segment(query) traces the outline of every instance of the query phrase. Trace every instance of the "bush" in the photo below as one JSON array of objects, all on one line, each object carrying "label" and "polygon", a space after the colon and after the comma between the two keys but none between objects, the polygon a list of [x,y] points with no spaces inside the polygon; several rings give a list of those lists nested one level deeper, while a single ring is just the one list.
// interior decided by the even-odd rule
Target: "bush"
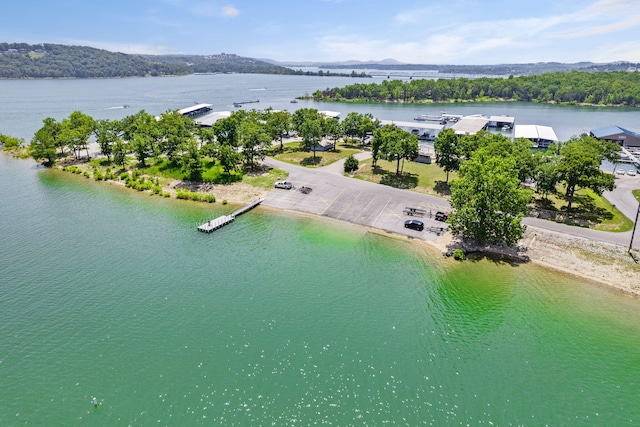
[{"label": "bush", "polygon": [[90,173],[88,171],[84,171],[83,174],[86,178],[90,178]]},{"label": "bush", "polygon": [[344,169],[345,173],[350,173],[357,170],[359,166],[359,162],[353,155],[349,155],[345,161],[344,165]]},{"label": "bush", "polygon": [[225,205],[229,202],[225,199],[223,199],[222,204]]},{"label": "bush", "polygon": [[459,248],[453,251],[453,258],[456,260],[461,261],[465,259],[465,254],[463,250]]},{"label": "bush", "polygon": [[205,194],[203,198],[204,200],[205,201],[209,203],[214,203],[216,200],[215,196],[211,194]]},{"label": "bush", "polygon": [[93,170],[93,178],[97,181],[103,180],[104,178],[103,174],[102,174],[101,170],[96,168],[96,169]]},{"label": "bush", "polygon": [[130,177],[129,173],[125,171],[126,172],[122,172],[119,177],[120,179],[125,181],[130,178]]}]

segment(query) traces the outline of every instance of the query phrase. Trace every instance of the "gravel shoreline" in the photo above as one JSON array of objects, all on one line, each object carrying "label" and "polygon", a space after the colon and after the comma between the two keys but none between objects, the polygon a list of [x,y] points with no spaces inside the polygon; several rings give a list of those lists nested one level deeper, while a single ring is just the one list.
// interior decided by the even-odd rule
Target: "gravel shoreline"
[{"label": "gravel shoreline", "polygon": [[[517,246],[511,248],[504,246],[482,246],[466,244],[448,234],[432,244],[444,253],[456,248],[463,248],[467,253],[476,252],[500,255],[522,262],[529,262],[589,280],[624,292],[636,296],[640,296],[640,267],[627,251],[628,248],[613,244],[538,228],[529,225],[525,234]],[[636,259],[640,258],[640,253],[634,249],[633,253]]]}]

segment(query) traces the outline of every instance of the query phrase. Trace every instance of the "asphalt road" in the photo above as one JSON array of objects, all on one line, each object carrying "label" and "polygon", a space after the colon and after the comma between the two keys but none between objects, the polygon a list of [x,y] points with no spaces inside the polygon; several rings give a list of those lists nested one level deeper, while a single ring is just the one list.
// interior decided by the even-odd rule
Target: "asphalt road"
[{"label": "asphalt road", "polygon": [[[264,205],[282,209],[303,212],[332,218],[428,241],[436,240],[440,234],[446,230],[447,225],[434,219],[429,213],[434,214],[438,211],[450,211],[450,205],[446,199],[342,176],[342,161],[323,168],[312,169],[281,162],[269,157],[265,161],[269,165],[290,172],[287,180],[293,183],[294,188],[290,190],[274,189],[265,198]],[[616,244],[628,247],[632,232],[614,233],[594,230],[562,224],[530,217],[525,217],[523,223],[529,226]],[[640,176],[621,176],[616,179],[617,188],[613,191],[605,193],[605,197],[633,221],[638,208],[638,203],[631,193],[631,189],[640,187]],[[404,221],[414,218],[424,222],[425,230],[421,232],[404,228]],[[423,217],[411,217],[402,212],[407,207],[423,209],[428,213]],[[640,248],[640,229],[635,234],[633,248]],[[301,187],[308,187],[313,190],[307,195],[300,191]],[[362,153],[360,161],[370,153]]]}]

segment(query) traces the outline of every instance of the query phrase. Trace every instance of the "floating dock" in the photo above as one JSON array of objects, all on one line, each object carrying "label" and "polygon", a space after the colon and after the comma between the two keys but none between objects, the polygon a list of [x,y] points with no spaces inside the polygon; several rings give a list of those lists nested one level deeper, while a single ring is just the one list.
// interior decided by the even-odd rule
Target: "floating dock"
[{"label": "floating dock", "polygon": [[229,215],[224,215],[208,221],[198,226],[196,230],[208,233],[212,232],[228,224],[234,220],[238,216],[254,208],[265,200],[261,198],[251,202],[243,207],[235,211]]},{"label": "floating dock", "polygon": [[248,100],[250,101],[245,101],[235,102],[233,103],[234,107],[238,108],[242,106],[244,104],[254,103],[258,103],[261,101],[257,100]]}]

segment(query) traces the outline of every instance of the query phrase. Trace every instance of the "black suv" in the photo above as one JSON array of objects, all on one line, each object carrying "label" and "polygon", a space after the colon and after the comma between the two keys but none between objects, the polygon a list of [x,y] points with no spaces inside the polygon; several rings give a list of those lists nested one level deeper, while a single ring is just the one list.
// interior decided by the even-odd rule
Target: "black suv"
[{"label": "black suv", "polygon": [[424,223],[418,220],[412,219],[411,220],[407,220],[404,224],[405,228],[408,228],[413,229],[418,231],[422,231],[424,228]]}]

